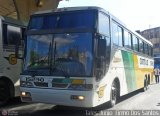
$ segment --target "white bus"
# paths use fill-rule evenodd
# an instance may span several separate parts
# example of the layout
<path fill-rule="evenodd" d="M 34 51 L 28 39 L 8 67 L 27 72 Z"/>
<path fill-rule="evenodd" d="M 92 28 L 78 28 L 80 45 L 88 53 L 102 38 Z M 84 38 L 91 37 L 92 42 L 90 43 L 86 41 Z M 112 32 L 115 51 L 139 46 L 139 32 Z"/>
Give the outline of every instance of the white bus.
<path fill-rule="evenodd" d="M 19 21 L 9 18 L 0 16 L 0 105 L 2 105 L 6 103 L 9 99 L 10 98 L 15 96 L 19 96 L 20 93 L 19 88 L 20 83 L 19 78 L 20 73 L 22 70 L 22 59 L 18 59 L 21 57 L 22 53 L 23 40 L 22 37 L 24 34 L 25 27 L 24 24 Z M 14 57 L 17 55 L 19 58 Z"/>
<path fill-rule="evenodd" d="M 154 63 L 152 55 L 152 44 L 141 36 L 130 30 L 116 18 L 101 8 L 95 7 L 73 7 L 69 8 L 62 8 L 55 11 L 49 11 L 33 14 L 31 17 L 26 36 L 27 36 L 26 42 L 25 53 L 24 69 L 21 75 L 20 80 L 21 100 L 24 102 L 37 102 L 61 105 L 83 107 L 94 107 L 102 104 L 108 101 L 110 106 L 114 106 L 119 97 L 142 88 L 146 91 L 148 84 L 148 79 L 149 77 L 152 83 L 153 77 L 153 67 Z"/>

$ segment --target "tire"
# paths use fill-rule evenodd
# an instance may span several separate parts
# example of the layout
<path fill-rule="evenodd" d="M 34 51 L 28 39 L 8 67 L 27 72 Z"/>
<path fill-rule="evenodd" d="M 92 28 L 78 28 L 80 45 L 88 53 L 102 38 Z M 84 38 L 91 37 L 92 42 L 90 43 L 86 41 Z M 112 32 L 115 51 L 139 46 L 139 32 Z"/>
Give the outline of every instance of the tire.
<path fill-rule="evenodd" d="M 117 94 L 119 94 L 117 86 L 115 81 L 112 83 L 110 95 L 109 107 L 111 107 L 115 106 L 116 102 L 117 104 L 118 97 L 119 95 Z"/>
<path fill-rule="evenodd" d="M 148 75 L 148 85 L 152 84 L 151 83 L 150 75 Z"/>
<path fill-rule="evenodd" d="M 9 99 L 10 97 L 9 87 L 8 87 L 4 81 L 0 80 L 0 106 L 5 105 Z"/>
<path fill-rule="evenodd" d="M 148 82 L 145 78 L 144 83 L 143 92 L 147 91 L 148 89 Z"/>

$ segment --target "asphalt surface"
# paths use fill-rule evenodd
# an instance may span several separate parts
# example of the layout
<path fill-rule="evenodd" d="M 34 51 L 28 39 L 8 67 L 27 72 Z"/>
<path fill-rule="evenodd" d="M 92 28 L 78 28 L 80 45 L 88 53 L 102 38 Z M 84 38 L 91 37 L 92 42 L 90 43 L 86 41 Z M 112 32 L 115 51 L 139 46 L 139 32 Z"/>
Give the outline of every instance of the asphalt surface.
<path fill-rule="evenodd" d="M 91 116 L 96 115 L 94 116 L 100 115 L 110 115 L 110 112 L 112 116 L 113 115 L 111 111 L 128 110 L 158 110 L 159 112 L 153 115 L 160 115 L 160 88 L 160 84 L 152 84 L 154 85 L 150 85 L 148 90 L 145 92 L 143 92 L 139 90 L 132 93 L 124 96 L 122 97 L 121 98 L 118 104 L 112 108 L 109 108 L 107 104 L 107 103 L 102 105 L 99 107 L 92 109 L 86 109 L 70 107 L 60 106 L 56 106 L 51 104 L 35 103 L 21 103 L 20 98 L 17 98 L 10 100 L 10 102 L 4 106 L 0 107 L 0 116 L 9 115 L 13 115 L 32 116 Z M 125 115 L 127 114 L 122 114 Z"/>

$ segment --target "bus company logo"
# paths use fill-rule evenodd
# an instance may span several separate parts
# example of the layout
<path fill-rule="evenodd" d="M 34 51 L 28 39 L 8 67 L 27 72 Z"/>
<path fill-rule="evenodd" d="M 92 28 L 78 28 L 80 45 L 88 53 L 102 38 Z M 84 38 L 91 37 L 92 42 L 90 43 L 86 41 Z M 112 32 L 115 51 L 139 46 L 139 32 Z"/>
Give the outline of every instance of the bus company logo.
<path fill-rule="evenodd" d="M 148 66 L 148 60 L 144 59 L 145 58 L 140 58 L 140 65 L 143 65 Z"/>
<path fill-rule="evenodd" d="M 7 116 L 8 115 L 8 111 L 6 110 L 2 110 L 1 114 L 3 115 L 1 116 Z"/>
<path fill-rule="evenodd" d="M 17 59 L 15 55 L 16 54 L 10 54 L 9 57 L 4 57 L 7 61 L 8 59 L 9 64 L 13 65 L 17 64 Z"/>
<path fill-rule="evenodd" d="M 9 62 L 12 66 L 13 65 L 17 64 L 17 59 L 15 55 L 16 54 L 10 54 L 9 57 Z"/>
<path fill-rule="evenodd" d="M 97 91 L 99 98 L 102 98 L 104 95 L 104 91 L 107 85 L 102 86 L 100 87 L 98 93 Z"/>

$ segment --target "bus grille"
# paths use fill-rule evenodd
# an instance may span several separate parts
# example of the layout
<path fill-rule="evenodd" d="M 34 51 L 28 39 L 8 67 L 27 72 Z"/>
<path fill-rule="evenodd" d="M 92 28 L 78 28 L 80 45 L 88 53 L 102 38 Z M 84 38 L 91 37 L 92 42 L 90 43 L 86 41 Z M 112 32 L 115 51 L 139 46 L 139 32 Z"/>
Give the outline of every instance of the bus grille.
<path fill-rule="evenodd" d="M 66 88 L 68 85 L 69 84 L 59 83 L 54 83 L 53 82 L 52 87 L 62 88 Z"/>
<path fill-rule="evenodd" d="M 35 85 L 39 87 L 48 87 L 48 83 L 36 82 L 34 82 Z"/>

